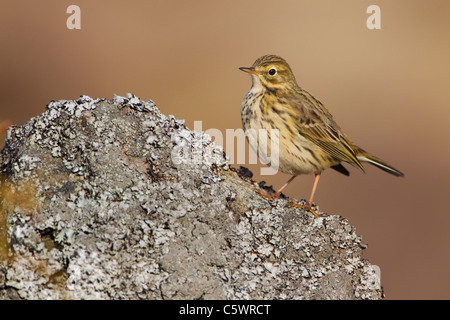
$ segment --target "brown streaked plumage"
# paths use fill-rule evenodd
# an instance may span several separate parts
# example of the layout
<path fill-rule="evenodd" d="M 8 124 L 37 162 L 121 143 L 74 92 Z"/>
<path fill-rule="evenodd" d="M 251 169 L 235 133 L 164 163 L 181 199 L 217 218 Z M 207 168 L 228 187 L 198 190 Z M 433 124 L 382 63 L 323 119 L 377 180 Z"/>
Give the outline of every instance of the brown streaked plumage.
<path fill-rule="evenodd" d="M 346 175 L 350 174 L 340 162 L 346 162 L 364 171 L 361 162 L 368 162 L 387 172 L 397 176 L 405 176 L 401 172 L 357 146 L 346 136 L 322 103 L 298 85 L 290 67 L 284 59 L 275 55 L 265 55 L 255 61 L 251 68 L 243 67 L 239 69 L 250 74 L 252 78 L 252 86 L 242 103 L 241 115 L 243 127 L 246 132 L 249 143 L 258 155 L 267 162 L 271 155 L 278 158 L 276 165 L 280 171 L 293 175 L 288 182 L 273 195 L 269 195 L 259 192 L 263 196 L 271 198 L 279 198 L 282 191 L 297 175 L 315 173 L 315 178 L 312 191 L 307 205 L 303 206 L 297 204 L 293 206 L 304 208 L 318 216 L 312 208 L 312 203 L 321 172 L 330 167 Z M 262 140 L 257 133 L 259 129 L 267 130 L 267 140 Z M 270 139 L 274 137 L 279 139 Z"/>

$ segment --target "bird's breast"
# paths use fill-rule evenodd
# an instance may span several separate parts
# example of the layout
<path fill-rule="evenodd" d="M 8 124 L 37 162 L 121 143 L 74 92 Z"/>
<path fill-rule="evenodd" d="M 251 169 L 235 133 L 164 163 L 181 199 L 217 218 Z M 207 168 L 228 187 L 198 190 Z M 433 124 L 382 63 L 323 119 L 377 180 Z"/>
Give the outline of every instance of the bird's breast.
<path fill-rule="evenodd" d="M 263 91 L 252 88 L 246 95 L 242 101 L 241 114 L 244 131 L 250 128 L 250 122 L 254 121 L 261 116 L 260 103 L 263 95 Z"/>
<path fill-rule="evenodd" d="M 319 147 L 301 135 L 295 126 L 295 122 L 287 111 L 288 105 L 279 99 L 274 99 L 269 93 L 252 89 L 248 92 L 243 101 L 241 110 L 242 124 L 250 146 L 256 152 L 262 163 L 268 164 L 283 172 L 294 175 L 301 174 L 319 172 L 334 164 L 334 159 L 327 154 Z"/>

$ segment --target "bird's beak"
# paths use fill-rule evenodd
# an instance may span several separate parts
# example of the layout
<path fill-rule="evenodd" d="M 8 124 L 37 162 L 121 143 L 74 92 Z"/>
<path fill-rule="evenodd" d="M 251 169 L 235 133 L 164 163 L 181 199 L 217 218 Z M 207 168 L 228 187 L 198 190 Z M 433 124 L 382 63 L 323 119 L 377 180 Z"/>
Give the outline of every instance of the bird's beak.
<path fill-rule="evenodd" d="M 257 75 L 260 73 L 257 71 L 252 67 L 248 68 L 249 67 L 240 67 L 239 69 L 242 71 L 252 74 Z"/>

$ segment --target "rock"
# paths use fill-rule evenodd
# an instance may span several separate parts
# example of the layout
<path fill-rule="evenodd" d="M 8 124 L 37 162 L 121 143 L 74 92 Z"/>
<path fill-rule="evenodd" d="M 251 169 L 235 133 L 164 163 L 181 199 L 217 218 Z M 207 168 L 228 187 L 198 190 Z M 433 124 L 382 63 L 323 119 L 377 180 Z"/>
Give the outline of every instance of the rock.
<path fill-rule="evenodd" d="M 297 208 L 289 208 L 287 199 L 269 200 L 260 197 L 256 192 L 259 188 L 248 169 L 231 169 L 225 154 L 207 135 L 189 130 L 182 121 L 163 115 L 151 100 L 146 102 L 132 95 L 124 97 L 115 96 L 111 101 L 82 96 L 76 101 L 52 101 L 43 114 L 32 119 L 23 126 L 10 128 L 0 161 L 2 175 L 0 193 L 0 298 L 7 299 L 381 299 L 383 292 L 373 267 L 360 256 L 365 246 L 347 219 L 334 215 L 318 218 Z"/>

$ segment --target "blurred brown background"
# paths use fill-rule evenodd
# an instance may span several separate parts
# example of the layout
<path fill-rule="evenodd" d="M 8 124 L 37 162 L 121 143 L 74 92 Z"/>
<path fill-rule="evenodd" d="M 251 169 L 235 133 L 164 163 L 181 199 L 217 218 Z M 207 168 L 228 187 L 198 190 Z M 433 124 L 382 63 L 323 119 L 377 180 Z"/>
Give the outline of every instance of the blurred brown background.
<path fill-rule="evenodd" d="M 271 53 L 281 55 L 290 63 L 300 85 L 322 101 L 348 135 L 362 147 L 387 161 L 405 173 L 406 179 L 396 178 L 370 166 L 365 174 L 347 165 L 352 175 L 347 178 L 330 169 L 323 174 L 315 201 L 323 211 L 347 217 L 369 245 L 364 257 L 381 267 L 381 278 L 387 299 L 450 299 L 450 234 L 449 230 L 450 138 L 449 78 L 450 70 L 450 2 L 445 0 L 346 1 L 264 1 L 258 0 L 234 1 L 86 1 L 28 1 L 2 1 L 0 16 L 0 118 L 19 125 L 43 112 L 49 100 L 74 99 L 83 94 L 96 98 L 131 92 L 145 100 L 153 99 L 164 114 L 173 114 L 192 128 L 194 120 L 203 120 L 203 128 L 233 129 L 241 127 L 240 104 L 251 84 L 250 77 L 237 69 L 242 66 L 249 66 L 261 55 Z M 298 199 L 309 197 L 313 176 L 302 176 L 294 181 L 285 192 Z M 67 6 L 75 4 L 81 7 L 81 30 L 66 29 Z M 368 30 L 366 9 L 372 3 L 381 7 L 381 30 Z M 259 166 L 252 165 L 256 180 L 262 179 L 278 188 L 289 178 L 285 175 L 258 177 Z"/>

